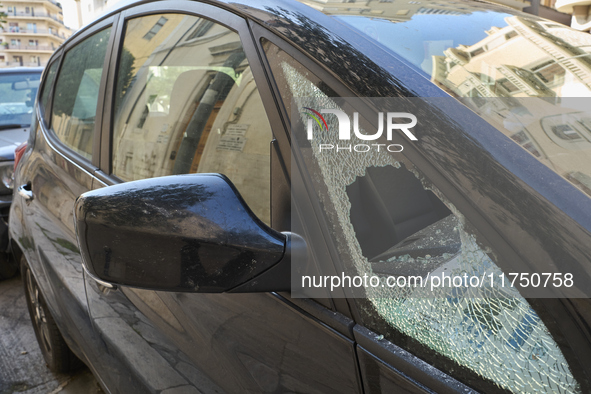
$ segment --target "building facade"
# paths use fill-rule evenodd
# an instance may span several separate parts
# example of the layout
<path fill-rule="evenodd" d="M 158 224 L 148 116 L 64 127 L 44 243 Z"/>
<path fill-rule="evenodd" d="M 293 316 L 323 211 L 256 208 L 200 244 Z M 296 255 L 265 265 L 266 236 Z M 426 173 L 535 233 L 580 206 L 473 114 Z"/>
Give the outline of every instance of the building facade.
<path fill-rule="evenodd" d="M 583 31 L 591 31 L 591 0 L 556 0 L 556 8 L 560 11 L 565 13 L 572 14 L 572 18 L 571 27 Z"/>
<path fill-rule="evenodd" d="M 54 50 L 67 38 L 72 34 L 71 30 L 64 25 L 62 7 L 58 2 L 51 0 L 4 0 L 0 3 L 3 7 L 0 10 L 6 14 L 6 22 L 0 26 L 0 67 L 45 66 Z"/>
<path fill-rule="evenodd" d="M 591 196 L 591 117 L 588 112 L 591 107 L 591 35 L 574 31 L 565 26 L 549 21 L 540 21 L 521 16 L 506 17 L 502 27 L 494 27 L 487 31 L 487 37 L 469 46 L 461 45 L 446 49 L 442 56 L 433 56 L 431 81 L 454 96 L 542 162 L 586 193 Z"/>

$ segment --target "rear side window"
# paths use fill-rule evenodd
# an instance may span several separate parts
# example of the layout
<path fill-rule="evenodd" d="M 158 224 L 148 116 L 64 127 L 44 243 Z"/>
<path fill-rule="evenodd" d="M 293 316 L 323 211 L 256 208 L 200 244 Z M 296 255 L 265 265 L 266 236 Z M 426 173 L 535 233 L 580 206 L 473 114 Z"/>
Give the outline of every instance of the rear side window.
<path fill-rule="evenodd" d="M 205 18 L 173 13 L 129 19 L 126 26 L 124 42 L 119 62 L 115 101 L 112 150 L 112 174 L 125 181 L 176 174 L 199 173 L 222 173 L 232 181 L 255 214 L 267 224 L 270 220 L 270 143 L 273 137 L 263 104 L 238 33 Z"/>
<path fill-rule="evenodd" d="M 102 72 L 111 29 L 107 28 L 91 36 L 75 46 L 66 53 L 56 84 L 52 109 L 51 127 L 56 136 L 69 148 L 83 157 L 90 160 L 92 156 L 92 146 L 98 97 Z"/>
<path fill-rule="evenodd" d="M 43 115 L 44 119 L 48 120 L 49 102 L 49 95 L 56 75 L 59 63 L 59 58 L 50 65 L 43 83 L 40 99 L 40 106 L 43 110 Z"/>

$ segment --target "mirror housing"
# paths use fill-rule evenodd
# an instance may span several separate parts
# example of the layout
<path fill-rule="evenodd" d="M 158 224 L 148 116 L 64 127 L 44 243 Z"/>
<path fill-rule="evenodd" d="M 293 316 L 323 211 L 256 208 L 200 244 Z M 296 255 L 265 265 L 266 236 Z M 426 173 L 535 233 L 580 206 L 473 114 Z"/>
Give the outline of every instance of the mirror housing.
<path fill-rule="evenodd" d="M 164 291 L 213 293 L 232 292 L 290 291 L 290 247 L 292 234 L 277 232 L 264 224 L 253 214 L 229 179 L 219 174 L 189 174 L 147 179 L 115 185 L 87 192 L 78 197 L 75 207 L 76 231 L 85 269 L 93 278 L 112 284 Z"/>

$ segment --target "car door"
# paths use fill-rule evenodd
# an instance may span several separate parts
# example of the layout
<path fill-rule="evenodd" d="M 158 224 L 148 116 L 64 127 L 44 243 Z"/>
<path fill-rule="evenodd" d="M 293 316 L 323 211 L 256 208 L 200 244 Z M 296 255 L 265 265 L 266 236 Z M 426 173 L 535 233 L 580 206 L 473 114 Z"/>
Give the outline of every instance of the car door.
<path fill-rule="evenodd" d="M 63 336 L 77 356 L 84 360 L 91 357 L 98 349 L 94 348 L 84 284 L 84 275 L 76 238 L 73 217 L 74 202 L 80 194 L 92 188 L 93 174 L 98 165 L 100 117 L 95 116 L 101 111 L 100 97 L 106 78 L 108 61 L 113 39 L 113 16 L 95 24 L 66 45 L 50 64 L 42 96 L 41 118 L 35 133 L 29 141 L 33 148 L 20 173 L 22 188 L 29 192 L 24 201 L 18 200 L 21 208 L 16 211 L 23 215 L 23 225 L 27 228 L 20 234 L 28 234 L 27 239 L 18 239 L 19 243 Z"/>
<path fill-rule="evenodd" d="M 227 175 L 259 220 L 284 231 L 288 223 L 277 224 L 286 205 L 272 206 L 289 184 L 277 140 L 286 141 L 286 136 L 244 19 L 225 10 L 199 3 L 160 2 L 136 7 L 122 12 L 123 21 L 116 35 L 120 38 L 118 56 L 112 60 L 109 78 L 113 100 L 105 103 L 105 119 L 113 118 L 112 125 L 104 121 L 101 162 L 96 181 L 99 187 L 151 177 L 196 172 L 217 172 Z M 168 293 L 111 285 L 86 277 L 86 289 L 94 330 L 106 346 L 103 367 L 113 392 L 361 392 L 351 328 L 352 320 L 338 311 L 331 300 L 290 300 L 288 294 L 208 294 Z"/>

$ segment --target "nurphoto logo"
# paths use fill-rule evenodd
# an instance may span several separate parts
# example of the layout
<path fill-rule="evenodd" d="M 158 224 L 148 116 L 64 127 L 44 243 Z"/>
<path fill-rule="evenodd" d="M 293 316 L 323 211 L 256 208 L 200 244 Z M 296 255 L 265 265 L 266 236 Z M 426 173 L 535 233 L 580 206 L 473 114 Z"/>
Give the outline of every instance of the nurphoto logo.
<path fill-rule="evenodd" d="M 417 137 L 409 130 L 417 124 L 417 120 L 416 116 L 410 113 L 402 112 L 379 112 L 378 117 L 378 130 L 373 134 L 365 134 L 360 131 L 359 124 L 359 116 L 358 112 L 353 112 L 353 132 L 358 139 L 364 141 L 375 141 L 383 135 L 384 129 L 386 130 L 386 140 L 391 141 L 394 130 L 402 132 L 410 141 L 418 141 Z M 351 141 L 351 119 L 345 112 L 337 109 L 320 109 L 320 112 L 309 107 L 303 107 L 304 114 L 308 116 L 307 125 L 307 140 L 314 140 L 314 125 L 315 123 L 320 131 L 324 130 L 330 133 L 327 121 L 322 114 L 330 114 L 336 116 L 338 123 L 338 138 L 342 141 Z M 399 144 L 389 144 L 381 143 L 346 145 L 323 143 L 318 146 L 320 153 L 327 151 L 339 152 L 343 151 L 368 152 L 372 150 L 380 151 L 382 149 L 395 153 L 403 151 L 403 146 Z M 406 119 L 407 123 L 395 123 L 394 119 Z M 384 123 L 384 116 L 386 120 Z"/>

